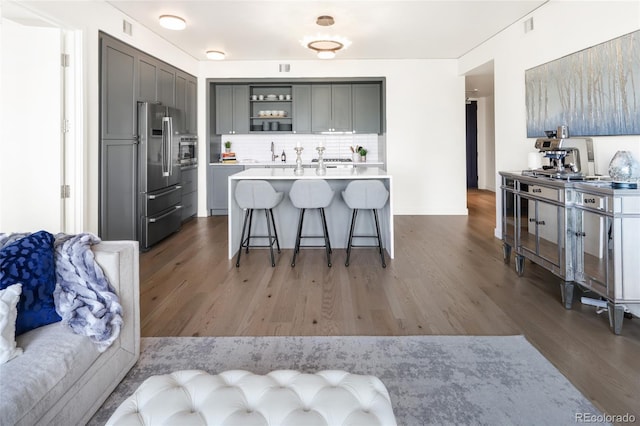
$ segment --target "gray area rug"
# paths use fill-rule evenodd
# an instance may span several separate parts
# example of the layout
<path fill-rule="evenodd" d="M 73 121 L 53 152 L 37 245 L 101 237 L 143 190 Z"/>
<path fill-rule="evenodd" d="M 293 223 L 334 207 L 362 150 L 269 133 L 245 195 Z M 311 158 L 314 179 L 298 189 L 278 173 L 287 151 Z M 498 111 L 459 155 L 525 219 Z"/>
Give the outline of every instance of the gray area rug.
<path fill-rule="evenodd" d="M 201 369 L 213 374 L 232 369 L 244 369 L 260 375 L 279 369 L 290 369 L 311 373 L 327 369 L 339 369 L 358 374 L 371 374 L 380 378 L 389 390 L 398 425 L 575 425 L 578 413 L 602 415 L 575 387 L 522 336 L 477 337 L 465 336 L 406 336 L 400 337 L 347 336 L 343 337 L 186 337 L 142 338 L 140 360 L 90 421 L 90 425 L 103 425 L 116 408 L 148 377 L 186 369 Z"/>

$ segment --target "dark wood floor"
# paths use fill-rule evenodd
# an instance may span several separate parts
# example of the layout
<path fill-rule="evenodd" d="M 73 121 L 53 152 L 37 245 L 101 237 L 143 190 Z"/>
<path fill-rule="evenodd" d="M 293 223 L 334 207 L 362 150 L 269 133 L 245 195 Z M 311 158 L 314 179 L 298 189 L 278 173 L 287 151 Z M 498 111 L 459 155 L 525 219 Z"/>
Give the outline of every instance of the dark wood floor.
<path fill-rule="evenodd" d="M 227 217 L 197 218 L 185 224 L 181 231 L 141 256 L 141 316 L 143 336 L 326 335 L 505 335 L 522 334 L 585 395 L 607 414 L 633 414 L 640 423 L 640 319 L 625 319 L 620 336 L 610 333 L 606 313 L 597 316 L 594 308 L 575 302 L 573 310 L 567 311 L 561 305 L 559 279 L 527 260 L 524 277 L 518 277 L 513 266 L 503 263 L 501 244 L 494 236 L 495 220 L 495 196 L 489 191 L 470 191 L 468 198 L 469 216 L 394 216 L 396 257 L 383 270 L 374 249 L 354 249 L 349 268 L 344 267 L 345 250 L 334 250 L 333 268 L 326 268 L 323 250 L 306 249 L 302 251 L 294 269 L 290 267 L 292 250 L 283 250 L 272 269 L 266 250 L 257 249 L 244 256 L 240 269 L 227 256 Z"/>

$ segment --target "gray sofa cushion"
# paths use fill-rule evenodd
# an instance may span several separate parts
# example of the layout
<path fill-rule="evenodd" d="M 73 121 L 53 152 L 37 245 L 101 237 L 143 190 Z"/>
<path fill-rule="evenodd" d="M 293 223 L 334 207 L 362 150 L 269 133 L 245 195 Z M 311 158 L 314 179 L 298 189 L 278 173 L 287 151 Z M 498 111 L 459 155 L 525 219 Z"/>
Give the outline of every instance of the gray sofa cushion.
<path fill-rule="evenodd" d="M 17 344 L 25 351 L 22 355 L 6 363 L 0 371 L 0 404 L 3 408 L 2 424 L 13 424 L 18 423 L 35 424 L 52 405 L 53 401 L 59 400 L 99 357 L 100 353 L 87 337 L 74 334 L 68 327 L 59 322 L 32 330 L 18 337 Z M 25 387 L 30 392 L 24 393 Z"/>

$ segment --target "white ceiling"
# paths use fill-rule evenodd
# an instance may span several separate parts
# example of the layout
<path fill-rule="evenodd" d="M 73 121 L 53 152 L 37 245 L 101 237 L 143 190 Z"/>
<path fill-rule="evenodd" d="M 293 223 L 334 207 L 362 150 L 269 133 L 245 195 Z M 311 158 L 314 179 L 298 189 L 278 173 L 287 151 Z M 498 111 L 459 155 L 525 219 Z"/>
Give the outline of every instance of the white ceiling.
<path fill-rule="evenodd" d="M 337 59 L 435 59 L 458 58 L 540 6 L 548 0 L 470 0 L 466 1 L 448 0 L 388 0 L 384 1 L 352 0 L 319 1 L 311 0 L 224 0 L 124 1 L 117 0 L 107 2 L 197 59 L 206 60 L 206 50 L 221 50 L 227 53 L 227 60 L 295 60 L 316 59 L 313 52 L 301 46 L 300 41 L 304 36 L 322 33 L 347 37 L 353 43 L 348 49 L 338 53 Z M 182 31 L 170 31 L 159 26 L 158 17 L 164 14 L 179 15 L 187 21 L 187 28 Z M 319 27 L 315 22 L 319 15 L 334 16 L 335 24 L 330 27 Z"/>
<path fill-rule="evenodd" d="M 76 10 L 79 18 L 95 3 L 108 3 L 198 60 L 206 60 L 206 50 L 221 50 L 226 52 L 227 60 L 241 61 L 258 60 L 316 60 L 315 52 L 301 46 L 300 41 L 304 36 L 320 34 L 340 35 L 351 40 L 352 46 L 338 54 L 334 60 L 347 59 L 457 59 L 550 0 L 384 0 L 340 0 L 328 1 L 306 0 L 182 0 L 165 1 L 145 0 L 74 0 L 70 1 L 46 0 L 0 0 L 2 4 L 2 15 L 28 25 L 45 24 L 24 9 L 32 5 L 51 14 L 56 10 Z M 493 63 L 489 63 L 469 73 L 466 78 L 466 97 L 481 97 L 493 94 Z M 182 31 L 173 31 L 162 28 L 158 22 L 158 17 L 164 14 L 179 15 L 187 21 L 187 28 Z M 336 23 L 330 27 L 321 27 L 316 24 L 316 18 L 321 15 L 332 15 Z"/>

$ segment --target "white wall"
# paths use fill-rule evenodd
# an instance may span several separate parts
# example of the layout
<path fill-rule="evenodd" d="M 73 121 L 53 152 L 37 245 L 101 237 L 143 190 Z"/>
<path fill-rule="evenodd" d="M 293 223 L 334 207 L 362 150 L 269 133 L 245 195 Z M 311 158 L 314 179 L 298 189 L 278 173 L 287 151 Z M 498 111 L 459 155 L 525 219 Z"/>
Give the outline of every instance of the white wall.
<path fill-rule="evenodd" d="M 524 74 L 525 70 L 622 35 L 640 29 L 640 1 L 556 1 L 552 0 L 532 13 L 467 54 L 459 60 L 459 72 L 463 74 L 489 61 L 494 60 L 495 138 L 495 179 L 499 188 L 497 170 L 524 170 L 527 166 L 527 153 L 533 150 L 534 140 L 526 138 L 526 118 Z M 640 158 L 640 135 L 593 138 L 598 172 L 606 175 L 609 161 L 618 149 L 631 150 L 636 158 Z M 496 237 L 501 236 L 501 197 L 499 191 L 496 195 Z M 534 30 L 525 34 L 523 22 L 530 17 L 534 17 Z"/>
<path fill-rule="evenodd" d="M 494 191 L 496 190 L 494 174 L 495 166 L 495 145 L 494 130 L 495 126 L 494 121 L 494 115 L 493 96 L 485 96 L 477 99 L 478 145 L 478 188 Z"/>
<path fill-rule="evenodd" d="M 198 118 L 200 135 L 205 135 L 207 131 L 206 78 L 280 78 L 321 77 L 386 77 L 386 135 L 388 172 L 393 176 L 394 204 L 394 214 L 466 214 L 465 126 L 464 77 L 458 75 L 456 60 L 363 60 L 355 61 L 337 60 L 327 61 L 316 60 L 312 61 L 291 61 L 291 72 L 279 73 L 277 61 L 248 61 L 202 62 L 200 68 Z M 206 215 L 206 196 L 202 190 L 199 194 L 199 215 Z M 206 171 L 201 168 L 199 172 L 199 187 L 204 188 L 206 184 Z M 200 144 L 200 163 L 207 163 L 204 144 Z"/>
<path fill-rule="evenodd" d="M 61 115 L 61 68 L 60 64 L 61 34 L 59 29 L 53 28 L 25 26 L 2 18 L 0 28 L 2 37 L 0 113 L 0 232 L 33 232 L 43 229 L 53 233 L 62 231 L 60 187 L 61 183 L 60 175 L 62 159 L 60 123 Z"/>

